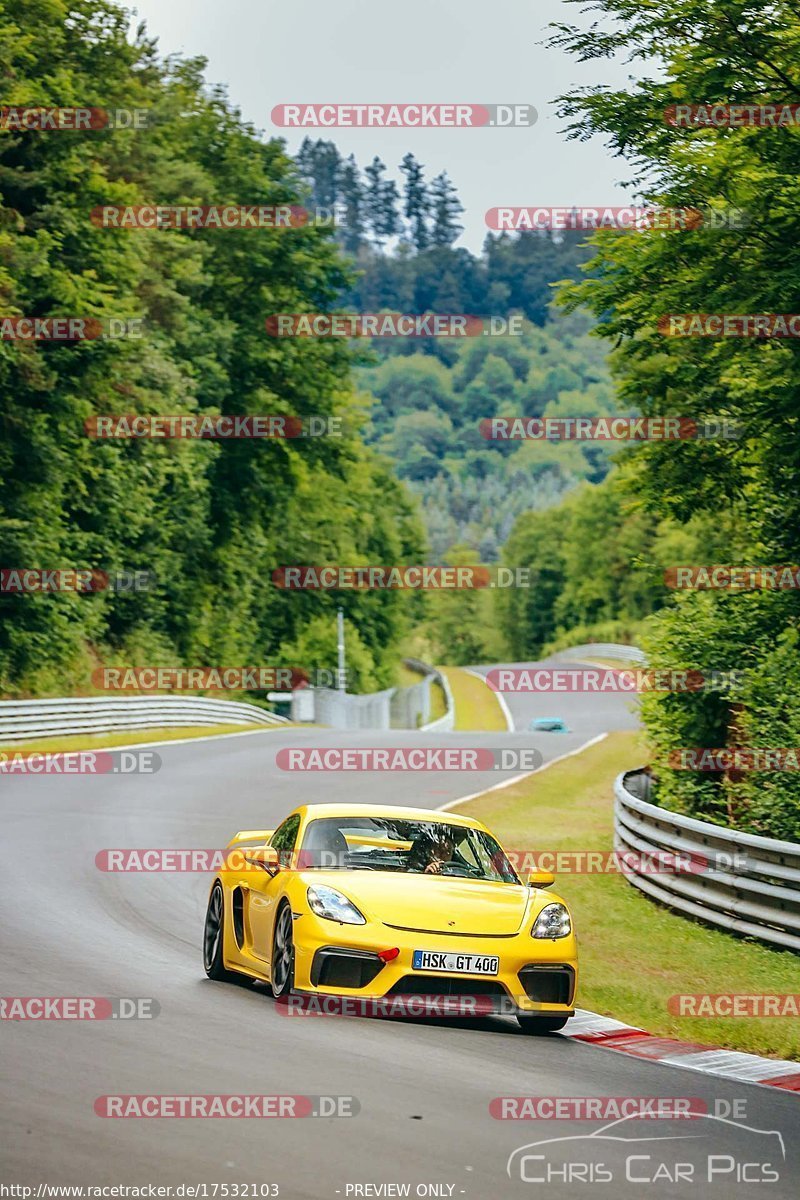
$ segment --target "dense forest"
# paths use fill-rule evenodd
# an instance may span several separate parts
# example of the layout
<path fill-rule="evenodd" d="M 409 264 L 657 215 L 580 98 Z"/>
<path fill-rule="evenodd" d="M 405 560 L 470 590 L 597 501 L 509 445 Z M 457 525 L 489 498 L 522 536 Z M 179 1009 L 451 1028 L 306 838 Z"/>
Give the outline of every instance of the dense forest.
<path fill-rule="evenodd" d="M 495 562 L 518 514 L 551 506 L 581 479 L 601 480 L 608 468 L 608 447 L 488 441 L 479 433 L 479 421 L 495 416 L 592 415 L 617 411 L 603 347 L 587 335 L 592 322 L 585 316 L 568 317 L 552 308 L 556 284 L 577 278 L 593 252 L 582 233 L 489 234 L 479 256 L 453 244 L 460 234 L 461 201 L 445 171 L 427 183 L 423 165 L 409 152 L 399 165 L 400 186 L 387 176 L 387 168 L 377 156 L 363 171 L 352 154 L 344 160 L 333 141 L 305 138 L 296 157 L 311 210 L 339 215 L 334 236 L 355 261 L 355 281 L 342 297 L 342 307 L 358 311 L 453 312 L 499 318 L 522 317 L 523 333 L 457 342 L 446 339 L 372 339 L 373 366 L 359 370 L 356 381 L 373 399 L 365 437 L 393 461 L 398 475 L 420 499 L 432 559 L 439 562 L 455 545 L 468 546 L 481 561 Z"/>
<path fill-rule="evenodd" d="M 500 316 L 517 311 L 538 326 L 546 322 L 555 282 L 576 278 L 593 252 L 582 233 L 537 231 L 526 236 L 488 235 L 479 257 L 454 244 L 463 230 L 458 219 L 463 210 L 455 186 L 444 171 L 428 184 L 424 166 L 409 152 L 398 167 L 402 180 L 400 188 L 387 174 L 387 168 L 377 156 L 363 170 L 352 155 L 343 160 L 334 142 L 305 138 L 295 159 L 305 185 L 308 209 L 332 215 L 335 238 L 356 263 L 357 275 L 342 301 L 358 310 L 395 309 L 414 312 L 461 312 Z"/>
<path fill-rule="evenodd" d="M 541 327 L 525 322 L 522 337 L 472 339 L 457 346 L 450 365 L 419 351 L 408 356 L 388 355 L 378 366 L 359 372 L 359 382 L 375 399 L 369 437 L 394 463 L 399 476 L 420 499 L 432 556 L 437 561 L 455 544 L 470 545 L 480 561 L 495 562 L 516 518 L 523 512 L 550 507 L 581 479 L 599 481 L 607 472 L 611 457 L 610 443 L 559 443 L 551 441 L 493 439 L 484 423 L 493 417 L 590 416 L 615 412 L 616 405 L 602 346 L 588 336 L 589 321 L 576 315 Z"/>
<path fill-rule="evenodd" d="M 7 0 L 0 57 L 6 103 L 13 105 L 81 103 L 148 111 L 148 128 L 100 128 L 81 133 L 0 130 L 0 286 L 5 315 L 139 319 L 142 337 L 72 342 L 0 340 L 0 532 L 4 567 L 70 567 L 153 571 L 159 586 L 141 593 L 99 592 L 0 596 L 0 689 L 5 695 L 86 690 L 98 662 L 262 664 L 291 661 L 315 617 L 333 627 L 336 603 L 344 606 L 352 643 L 364 651 L 353 659 L 353 686 L 376 687 L 393 678 L 406 598 L 397 593 L 292 594 L 270 585 L 273 568 L 284 562 L 419 560 L 425 552 L 422 530 L 412 500 L 358 431 L 363 411 L 353 387 L 348 347 L 340 341 L 267 339 L 265 314 L 331 308 L 350 283 L 349 267 L 330 235 L 319 229 L 113 229 L 98 227 L 89 216 L 98 205 L 246 203 L 273 206 L 298 202 L 303 186 L 280 141 L 264 142 L 220 91 L 204 84 L 202 61 L 162 61 L 142 28 L 131 44 L 127 13 L 105 0 L 78 0 L 66 22 L 62 8 L 42 0 Z M 84 421 L 97 413 L 327 414 L 341 417 L 346 437 L 251 441 L 92 441 L 84 435 Z"/>

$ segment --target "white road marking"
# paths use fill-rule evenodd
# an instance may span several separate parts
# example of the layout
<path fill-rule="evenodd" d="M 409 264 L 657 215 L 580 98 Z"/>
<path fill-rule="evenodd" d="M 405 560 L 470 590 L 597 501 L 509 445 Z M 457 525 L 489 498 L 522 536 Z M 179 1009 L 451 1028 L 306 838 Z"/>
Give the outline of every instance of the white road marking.
<path fill-rule="evenodd" d="M 446 811 L 490 793 L 513 785 L 524 779 L 541 772 L 561 761 L 577 755 L 592 746 L 601 742 L 607 738 L 608 733 L 603 732 L 571 751 L 557 757 L 530 772 L 524 772 L 475 793 L 452 800 L 438 807 L 437 811 Z"/>

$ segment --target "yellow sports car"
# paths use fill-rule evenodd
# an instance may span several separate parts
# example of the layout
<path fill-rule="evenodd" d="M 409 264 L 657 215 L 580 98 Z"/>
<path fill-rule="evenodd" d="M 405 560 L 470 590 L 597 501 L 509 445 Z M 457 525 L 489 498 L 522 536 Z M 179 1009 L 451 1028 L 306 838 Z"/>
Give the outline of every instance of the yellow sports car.
<path fill-rule="evenodd" d="M 572 1014 L 577 977 L 576 940 L 570 913 L 562 899 L 547 889 L 554 877 L 542 871 L 521 882 L 495 838 L 474 818 L 439 811 L 358 804 L 309 805 L 299 807 L 275 830 L 241 831 L 230 842 L 225 865 L 212 882 L 204 930 L 204 967 L 209 978 L 223 980 L 242 974 L 269 984 L 276 999 L 305 995 L 376 998 L 482 997 L 496 1011 L 513 1012 L 524 1032 L 547 1033 L 561 1029 Z"/>

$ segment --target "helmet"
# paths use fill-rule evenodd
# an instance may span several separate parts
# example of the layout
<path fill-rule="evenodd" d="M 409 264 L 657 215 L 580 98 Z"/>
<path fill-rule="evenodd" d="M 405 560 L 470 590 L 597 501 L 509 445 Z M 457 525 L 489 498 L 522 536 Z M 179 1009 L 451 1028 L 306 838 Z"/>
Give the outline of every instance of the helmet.
<path fill-rule="evenodd" d="M 438 824 L 433 826 L 429 835 L 430 841 L 432 845 L 437 851 L 448 847 L 451 851 L 455 844 L 454 834 L 452 828 L 442 824 Z"/>

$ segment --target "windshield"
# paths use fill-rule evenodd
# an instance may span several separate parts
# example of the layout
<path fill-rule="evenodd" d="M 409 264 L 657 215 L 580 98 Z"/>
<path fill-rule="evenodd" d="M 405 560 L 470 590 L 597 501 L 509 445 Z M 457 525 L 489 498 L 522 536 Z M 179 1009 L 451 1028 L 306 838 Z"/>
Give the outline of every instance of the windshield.
<path fill-rule="evenodd" d="M 453 876 L 519 884 L 520 881 L 496 840 L 485 832 L 444 822 L 349 816 L 312 820 L 306 829 L 299 855 L 300 869 L 310 868 L 420 873 L 435 876 Z"/>

